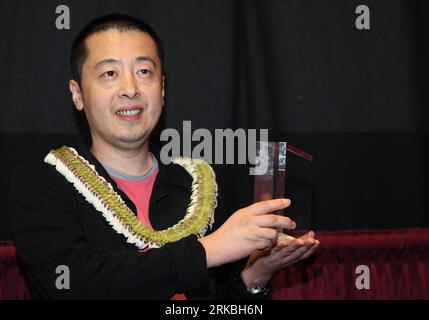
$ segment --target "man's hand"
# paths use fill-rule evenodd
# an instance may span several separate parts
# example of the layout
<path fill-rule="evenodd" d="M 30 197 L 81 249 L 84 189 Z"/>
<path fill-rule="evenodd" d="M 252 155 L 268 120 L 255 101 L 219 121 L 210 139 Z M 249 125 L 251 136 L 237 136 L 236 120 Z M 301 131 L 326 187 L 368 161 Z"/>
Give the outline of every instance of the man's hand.
<path fill-rule="evenodd" d="M 239 210 L 232 214 L 222 226 L 210 235 L 199 239 L 206 252 L 207 265 L 209 268 L 238 260 L 249 255 L 256 250 L 263 250 L 271 247 L 277 243 L 278 232 L 277 228 L 293 229 L 297 226 L 290 218 L 269 213 L 288 207 L 290 204 L 290 199 L 277 199 L 259 202 Z"/>
<path fill-rule="evenodd" d="M 279 236 L 277 244 L 271 248 L 263 250 L 259 250 L 252 253 L 245 268 L 242 272 L 242 278 L 247 287 L 265 286 L 276 272 L 296 262 L 304 259 L 312 255 L 320 244 L 320 242 L 314 238 L 315 236 L 314 232 L 311 231 L 301 237 L 296 239 L 279 234 Z"/>

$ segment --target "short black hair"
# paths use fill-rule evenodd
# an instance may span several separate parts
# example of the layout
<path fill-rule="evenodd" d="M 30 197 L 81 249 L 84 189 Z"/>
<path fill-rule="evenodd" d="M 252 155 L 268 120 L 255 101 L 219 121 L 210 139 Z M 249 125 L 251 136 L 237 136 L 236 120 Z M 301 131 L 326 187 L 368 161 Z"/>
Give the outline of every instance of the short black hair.
<path fill-rule="evenodd" d="M 161 62 L 161 67 L 163 67 L 164 57 L 164 50 L 163 45 L 160 39 L 153 29 L 146 23 L 140 19 L 129 15 L 115 13 L 99 17 L 89 22 L 79 33 L 74 40 L 72 45 L 70 57 L 71 77 L 80 84 L 81 83 L 82 67 L 84 62 L 88 55 L 88 51 L 85 44 L 85 40 L 91 35 L 96 33 L 113 29 L 124 31 L 139 30 L 148 34 L 155 41 L 159 58 Z"/>

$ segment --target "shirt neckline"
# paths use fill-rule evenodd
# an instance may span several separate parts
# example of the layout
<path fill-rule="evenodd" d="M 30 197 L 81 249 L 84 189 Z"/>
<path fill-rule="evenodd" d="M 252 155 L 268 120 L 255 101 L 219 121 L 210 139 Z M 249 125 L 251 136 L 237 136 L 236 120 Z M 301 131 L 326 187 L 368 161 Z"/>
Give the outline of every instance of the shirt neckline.
<path fill-rule="evenodd" d="M 127 181 L 138 182 L 144 181 L 150 178 L 158 168 L 158 162 L 155 156 L 151 153 L 150 154 L 153 159 L 153 163 L 151 167 L 148 172 L 147 172 L 143 175 L 136 176 L 125 173 L 113 168 L 108 166 L 104 164 L 102 164 L 105 169 L 110 176 L 114 178 L 122 179 Z"/>

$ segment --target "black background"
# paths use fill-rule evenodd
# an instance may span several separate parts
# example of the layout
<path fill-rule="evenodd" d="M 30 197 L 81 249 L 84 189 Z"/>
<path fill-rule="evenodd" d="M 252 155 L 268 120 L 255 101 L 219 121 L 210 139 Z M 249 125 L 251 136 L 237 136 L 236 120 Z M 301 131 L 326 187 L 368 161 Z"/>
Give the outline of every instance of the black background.
<path fill-rule="evenodd" d="M 315 187 L 314 212 L 314 229 L 321 230 L 429 226 L 425 185 L 427 175 L 425 150 L 427 142 L 428 27 L 427 23 L 429 11 L 426 1 L 309 0 L 231 1 L 185 0 L 137 1 L 0 1 L 0 68 L 1 198 L 0 239 L 12 238 L 7 222 L 8 180 L 15 166 L 31 159 L 41 159 L 51 148 L 76 141 L 77 130 L 68 85 L 69 74 L 68 61 L 70 45 L 74 37 L 85 24 L 97 16 L 114 12 L 132 14 L 148 22 L 163 40 L 166 52 L 167 98 L 162 123 L 164 127 L 181 129 L 183 120 L 192 120 L 192 129 L 239 128 L 269 128 L 271 140 L 285 140 L 315 155 L 314 173 Z M 252 181 L 245 166 L 217 165 L 217 170 L 223 201 L 228 214 L 252 201 Z M 357 30 L 355 26 L 356 8 L 360 3 L 370 7 L 371 30 Z M 58 30 L 55 26 L 57 5 L 68 5 L 71 18 L 71 30 Z"/>

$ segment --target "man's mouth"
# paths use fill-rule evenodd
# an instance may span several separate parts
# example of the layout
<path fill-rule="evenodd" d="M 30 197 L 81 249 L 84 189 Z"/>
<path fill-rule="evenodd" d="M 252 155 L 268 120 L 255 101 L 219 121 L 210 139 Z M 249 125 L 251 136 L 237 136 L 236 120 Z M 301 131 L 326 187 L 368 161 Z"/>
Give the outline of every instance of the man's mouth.
<path fill-rule="evenodd" d="M 116 111 L 116 115 L 120 117 L 122 120 L 129 121 L 134 121 L 139 120 L 143 112 L 143 107 L 139 105 L 137 106 L 129 106 L 123 107 Z"/>
<path fill-rule="evenodd" d="M 129 110 L 117 111 L 116 113 L 117 115 L 126 116 L 133 116 L 138 114 L 143 110 L 141 109 L 132 109 L 134 110 Z"/>

